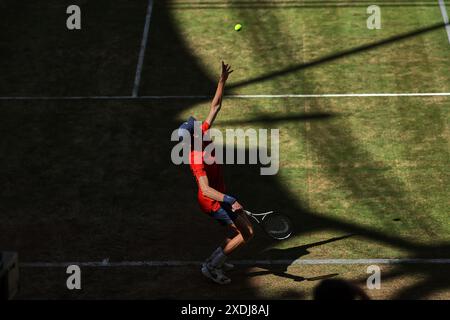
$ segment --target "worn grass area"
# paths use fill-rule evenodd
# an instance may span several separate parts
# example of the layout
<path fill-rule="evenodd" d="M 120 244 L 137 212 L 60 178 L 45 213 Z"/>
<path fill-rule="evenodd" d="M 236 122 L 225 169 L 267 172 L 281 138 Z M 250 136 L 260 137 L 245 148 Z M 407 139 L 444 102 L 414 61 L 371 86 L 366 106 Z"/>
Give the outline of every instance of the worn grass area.
<path fill-rule="evenodd" d="M 450 178 L 450 99 L 446 97 L 412 98 L 378 98 L 300 99 L 225 99 L 217 128 L 267 128 L 280 130 L 280 172 L 275 176 L 260 176 L 259 166 L 226 166 L 227 188 L 252 210 L 276 209 L 293 217 L 297 232 L 291 240 L 275 244 L 258 231 L 255 240 L 233 258 L 243 259 L 418 258 L 450 258 L 449 192 Z M 172 165 L 170 133 L 189 115 L 203 118 L 208 110 L 208 100 L 193 100 L 136 101 L 0 101 L 0 174 L 1 248 L 18 251 L 22 262 L 47 261 L 202 260 L 222 239 L 222 231 L 197 209 L 194 185 L 189 169 Z M 365 1 L 338 7 L 339 2 L 272 2 L 240 4 L 175 1 L 155 3 L 141 87 L 141 95 L 200 95 L 213 93 L 221 59 L 235 67 L 226 92 L 236 94 L 449 92 L 449 45 L 443 27 L 423 30 L 442 21 L 438 5 L 427 2 L 382 6 L 382 30 L 367 31 Z M 86 14 L 84 27 L 78 34 L 65 31 L 65 4 L 60 1 L 22 2 L 0 1 L 0 47 L 12 57 L 1 61 L 0 95 L 4 96 L 87 95 L 125 95 L 131 93 L 147 1 L 99 1 L 92 3 L 78 2 Z M 333 275 L 365 283 L 365 266 L 307 266 L 265 270 L 257 265 L 234 272 L 234 285 L 219 292 L 193 268 L 130 269 L 87 269 L 83 292 L 69 293 L 65 289 L 64 269 L 23 269 L 21 298 L 65 298 L 187 298 L 211 298 L 311 298 L 311 290 L 323 276 Z M 447 266 L 400 266 L 383 267 L 386 287 L 371 293 L 374 298 L 450 298 Z M 184 286 L 174 285 L 187 275 L 192 280 Z M 233 25 L 238 22 L 244 25 L 242 32 L 234 32 Z M 295 275 L 289 278 L 281 275 L 284 271 Z M 47 15 L 46 23 L 36 23 Z"/>

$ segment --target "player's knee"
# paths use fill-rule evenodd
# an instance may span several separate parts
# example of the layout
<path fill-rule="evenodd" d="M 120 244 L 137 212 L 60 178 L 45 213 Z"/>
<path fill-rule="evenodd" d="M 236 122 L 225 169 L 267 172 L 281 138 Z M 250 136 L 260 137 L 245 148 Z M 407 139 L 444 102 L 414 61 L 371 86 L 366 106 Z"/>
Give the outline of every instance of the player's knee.
<path fill-rule="evenodd" d="M 249 228 L 249 237 L 251 240 L 254 236 L 254 229 L 251 225 Z"/>
<path fill-rule="evenodd" d="M 254 231 L 253 227 L 249 226 L 245 231 L 243 234 L 243 235 L 245 242 L 247 242 L 251 240 L 254 236 Z"/>
<path fill-rule="evenodd" d="M 240 235 L 241 234 L 239 230 L 236 228 L 230 228 L 228 232 L 227 238 L 232 239 Z"/>

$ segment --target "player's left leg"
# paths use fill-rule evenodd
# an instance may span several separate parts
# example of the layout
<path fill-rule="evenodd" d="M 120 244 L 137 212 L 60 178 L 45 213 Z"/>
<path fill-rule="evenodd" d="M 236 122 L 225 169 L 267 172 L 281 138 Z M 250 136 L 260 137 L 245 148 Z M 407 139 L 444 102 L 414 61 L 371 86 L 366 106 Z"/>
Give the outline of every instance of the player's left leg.
<path fill-rule="evenodd" d="M 228 256 L 253 236 L 253 230 L 251 224 L 245 216 L 234 212 L 227 206 L 223 206 L 218 210 L 211 213 L 211 216 L 222 225 L 227 227 L 227 235 L 222 245 L 216 249 L 213 253 L 205 262 L 202 266 L 202 273 L 207 277 L 220 284 L 226 284 L 232 281 L 222 272 L 231 269 L 235 266 L 226 262 Z"/>
<path fill-rule="evenodd" d="M 217 283 L 222 284 L 227 284 L 231 282 L 231 279 L 224 274 L 224 272 L 233 268 L 234 266 L 225 262 L 229 254 L 235 250 L 242 244 L 245 242 L 244 238 L 234 223 L 232 223 L 227 225 L 227 237 L 222 246 L 218 247 L 211 256 L 205 262 L 202 266 L 201 270 L 204 275 L 212 280 Z"/>
<path fill-rule="evenodd" d="M 205 260 L 204 265 L 212 262 L 215 257 L 225 255 L 224 248 L 226 248 L 226 252 L 229 254 L 240 246 L 244 242 L 244 238 L 243 238 L 235 224 L 230 222 L 230 224 L 225 225 L 226 229 L 226 237 L 222 244 Z M 225 256 L 223 262 L 220 266 L 224 271 L 228 271 L 233 269 L 234 265 L 230 263 L 225 262 Z"/>
<path fill-rule="evenodd" d="M 241 246 L 252 239 L 254 234 L 253 227 L 251 223 L 246 216 L 242 213 L 235 213 L 228 210 L 226 213 L 229 218 L 227 226 L 227 236 L 223 244 L 214 251 L 212 255 L 208 258 L 206 262 L 217 268 L 222 268 L 226 270 L 232 268 L 232 264 L 226 264 L 225 262 L 228 257 Z"/>

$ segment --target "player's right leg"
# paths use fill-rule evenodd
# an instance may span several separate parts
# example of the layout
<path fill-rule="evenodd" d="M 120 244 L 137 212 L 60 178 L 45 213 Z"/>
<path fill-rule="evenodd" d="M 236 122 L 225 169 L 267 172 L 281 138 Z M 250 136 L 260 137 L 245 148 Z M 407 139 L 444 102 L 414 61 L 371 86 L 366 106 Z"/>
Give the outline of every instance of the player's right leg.
<path fill-rule="evenodd" d="M 229 254 L 238 248 L 245 240 L 238 228 L 234 222 L 239 216 L 226 208 L 221 207 L 219 210 L 211 213 L 211 217 L 227 228 L 227 236 L 222 246 L 218 247 L 202 266 L 202 272 L 205 276 L 218 283 L 223 284 L 229 283 L 231 280 L 223 274 L 223 269 L 230 269 L 234 266 L 225 262 Z"/>
<path fill-rule="evenodd" d="M 235 225 L 234 224 L 231 224 L 227 225 L 227 230 L 226 237 L 224 241 L 221 246 L 220 246 L 205 260 L 204 264 L 211 263 L 214 258 L 218 255 L 224 252 L 223 248 L 226 248 L 229 243 L 235 241 L 235 237 L 239 235 L 239 231 Z M 234 265 L 230 263 L 224 262 L 221 268 L 225 271 L 229 271 L 233 269 L 234 269 Z"/>

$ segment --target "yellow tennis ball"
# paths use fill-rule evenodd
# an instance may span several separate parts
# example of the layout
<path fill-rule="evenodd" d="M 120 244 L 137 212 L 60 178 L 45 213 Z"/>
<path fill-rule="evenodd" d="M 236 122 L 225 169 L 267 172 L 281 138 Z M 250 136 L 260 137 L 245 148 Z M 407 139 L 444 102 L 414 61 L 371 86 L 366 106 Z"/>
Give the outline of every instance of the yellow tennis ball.
<path fill-rule="evenodd" d="M 240 24 L 236 24 L 234 28 L 236 32 L 237 31 L 240 31 L 242 29 L 242 25 Z"/>

